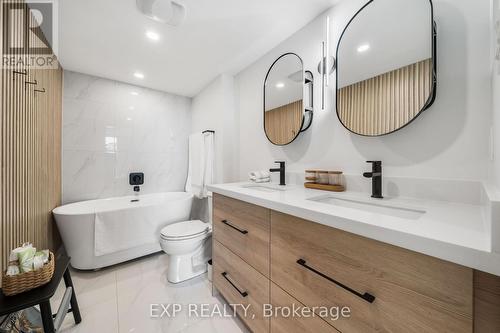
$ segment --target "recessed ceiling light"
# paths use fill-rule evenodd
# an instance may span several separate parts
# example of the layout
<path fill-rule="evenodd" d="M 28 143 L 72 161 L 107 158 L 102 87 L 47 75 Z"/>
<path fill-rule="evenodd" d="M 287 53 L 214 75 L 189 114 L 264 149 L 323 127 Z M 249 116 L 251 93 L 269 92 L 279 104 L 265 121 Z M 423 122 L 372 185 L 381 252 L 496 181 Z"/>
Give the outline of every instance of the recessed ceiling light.
<path fill-rule="evenodd" d="M 146 33 L 146 37 L 150 39 L 150 40 L 157 41 L 160 39 L 160 35 L 157 33 L 153 31 L 149 30 Z"/>
<path fill-rule="evenodd" d="M 126 119 L 127 121 L 131 121 L 133 119 L 131 117 L 127 117 Z"/>
<path fill-rule="evenodd" d="M 136 72 L 132 75 L 135 75 L 133 76 L 139 79 L 144 79 L 144 74 L 140 72 Z"/>
<path fill-rule="evenodd" d="M 357 49 L 357 52 L 360 53 L 362 53 L 368 51 L 370 49 L 370 45 L 368 44 L 364 44 L 360 45 Z"/>
<path fill-rule="evenodd" d="M 279 82 L 276 84 L 276 88 L 280 89 L 283 88 L 284 88 L 285 84 L 283 82 Z"/>
<path fill-rule="evenodd" d="M 130 92 L 130 94 L 135 96 L 139 95 L 139 93 L 135 91 L 131 91 L 133 92 Z"/>

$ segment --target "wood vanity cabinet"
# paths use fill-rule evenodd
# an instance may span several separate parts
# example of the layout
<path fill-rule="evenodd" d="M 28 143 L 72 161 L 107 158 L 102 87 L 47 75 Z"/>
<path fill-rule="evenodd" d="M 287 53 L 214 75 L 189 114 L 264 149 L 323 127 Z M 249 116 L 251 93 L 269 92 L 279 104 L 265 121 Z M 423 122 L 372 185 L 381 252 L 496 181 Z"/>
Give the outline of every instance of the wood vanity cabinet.
<path fill-rule="evenodd" d="M 251 305 L 251 312 L 246 315 L 240 310 L 237 314 L 254 333 L 269 332 L 269 318 L 263 318 L 263 304 L 269 304 L 270 290 L 269 280 L 270 218 L 270 210 L 220 195 L 214 193 L 213 200 L 213 282 L 215 287 L 226 299 L 231 304 Z"/>
<path fill-rule="evenodd" d="M 216 194 L 213 197 L 213 234 L 215 239 L 241 258 L 251 266 L 267 277 L 269 277 L 270 210 L 265 208 Z"/>
<path fill-rule="evenodd" d="M 336 329 L 318 316 L 297 317 L 285 315 L 280 316 L 273 316 L 271 322 L 271 333 L 302 333 L 306 332 L 323 333 L 340 333 Z M 277 285 L 271 282 L 270 290 L 271 294 L 270 300 L 272 305 L 275 309 L 279 307 L 293 308 L 293 306 L 300 307 L 304 307 L 304 305 L 295 299 Z"/>
<path fill-rule="evenodd" d="M 269 318 L 263 318 L 263 305 L 269 303 L 269 279 L 263 275 L 246 263 L 239 257 L 216 240 L 213 244 L 213 282 L 215 286 L 223 295 L 230 304 L 241 304 L 245 306 L 250 305 L 248 312 L 245 313 L 241 307 L 237 307 L 236 310 L 239 316 L 253 332 L 269 332 Z"/>
<path fill-rule="evenodd" d="M 473 270 L 462 266 L 312 222 L 220 195 L 214 193 L 214 244 L 213 248 L 214 286 L 231 303 L 251 304 L 256 313 L 256 319 L 241 318 L 253 332 L 291 333 L 300 332 L 367 333 L 371 332 L 466 333 L 473 332 Z M 315 316 L 292 318 L 275 317 L 265 318 L 259 313 L 268 302 L 274 306 L 289 306 L 293 304 L 309 307 L 350 307 L 350 317 L 337 319 L 322 315 L 319 311 Z"/>
<path fill-rule="evenodd" d="M 460 333 L 472 332 L 472 317 L 473 273 L 472 269 L 332 228 L 288 215 L 272 211 L 271 218 L 271 280 L 296 299 L 309 306 L 349 306 L 352 316 L 332 321 L 328 318 L 324 318 L 342 332 L 440 332 Z M 361 297 L 366 293 L 376 298 L 372 301 Z M 340 287 L 340 283 L 347 288 Z M 297 262 L 304 261 L 302 265 Z"/>

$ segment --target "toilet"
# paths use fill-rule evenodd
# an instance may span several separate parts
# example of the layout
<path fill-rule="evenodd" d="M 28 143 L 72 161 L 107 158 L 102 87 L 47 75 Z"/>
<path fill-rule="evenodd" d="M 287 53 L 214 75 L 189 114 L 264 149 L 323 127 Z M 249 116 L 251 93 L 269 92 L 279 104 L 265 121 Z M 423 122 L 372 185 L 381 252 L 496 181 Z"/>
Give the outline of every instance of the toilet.
<path fill-rule="evenodd" d="M 211 244 L 212 224 L 204 222 L 200 220 L 190 220 L 171 224 L 163 228 L 160 235 L 160 244 L 162 249 L 169 257 L 169 263 L 167 271 L 167 278 L 170 283 L 178 283 L 193 278 L 206 272 L 207 270 L 207 263 L 211 256 Z M 211 196 L 208 201 L 210 221 L 212 208 Z"/>

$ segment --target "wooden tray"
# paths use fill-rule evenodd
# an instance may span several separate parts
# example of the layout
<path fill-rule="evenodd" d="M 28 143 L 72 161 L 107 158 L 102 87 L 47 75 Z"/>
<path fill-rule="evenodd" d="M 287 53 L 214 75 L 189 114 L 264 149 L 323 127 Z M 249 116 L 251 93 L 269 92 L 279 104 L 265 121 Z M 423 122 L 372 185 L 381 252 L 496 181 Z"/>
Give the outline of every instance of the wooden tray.
<path fill-rule="evenodd" d="M 346 190 L 344 186 L 342 185 L 337 185 L 321 184 L 310 182 L 305 182 L 304 185 L 307 188 L 321 190 L 337 192 L 343 192 Z"/>

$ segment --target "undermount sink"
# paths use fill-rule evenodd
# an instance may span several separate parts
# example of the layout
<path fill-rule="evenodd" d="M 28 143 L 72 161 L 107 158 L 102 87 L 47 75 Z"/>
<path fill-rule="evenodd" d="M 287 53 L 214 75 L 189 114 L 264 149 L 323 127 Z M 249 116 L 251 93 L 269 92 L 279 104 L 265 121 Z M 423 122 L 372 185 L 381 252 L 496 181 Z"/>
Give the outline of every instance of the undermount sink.
<path fill-rule="evenodd" d="M 336 206 L 360 210 L 361 211 L 385 215 L 407 219 L 416 220 L 426 213 L 426 211 L 397 205 L 392 205 L 389 203 L 367 201 L 363 201 L 350 198 L 342 198 L 328 195 L 307 199 L 309 200 L 326 204 Z"/>
<path fill-rule="evenodd" d="M 276 184 L 266 183 L 254 183 L 250 184 L 245 184 L 240 186 L 243 188 L 251 189 L 264 192 L 272 192 L 285 191 L 290 188 L 289 187 L 288 185 L 282 186 Z"/>

